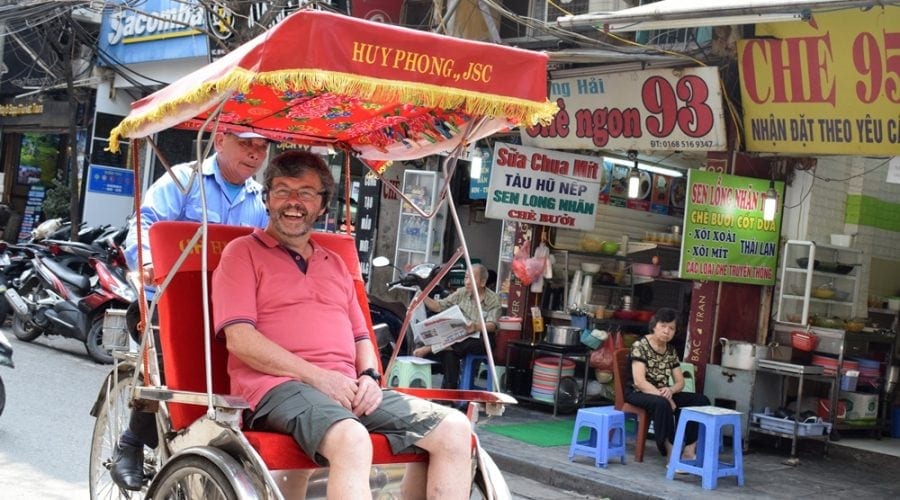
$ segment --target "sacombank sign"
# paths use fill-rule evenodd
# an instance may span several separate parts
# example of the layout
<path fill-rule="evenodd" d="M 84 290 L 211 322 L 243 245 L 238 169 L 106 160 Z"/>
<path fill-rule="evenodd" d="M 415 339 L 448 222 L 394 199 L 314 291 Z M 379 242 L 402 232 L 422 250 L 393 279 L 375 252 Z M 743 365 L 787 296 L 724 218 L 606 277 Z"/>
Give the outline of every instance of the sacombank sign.
<path fill-rule="evenodd" d="M 107 9 L 102 21 L 99 44 L 101 52 L 99 60 L 101 64 L 107 66 L 195 57 L 206 57 L 208 53 L 208 42 L 204 32 L 206 24 L 205 12 L 202 6 L 194 1 L 174 0 L 148 0 L 133 8 L 124 2 Z"/>

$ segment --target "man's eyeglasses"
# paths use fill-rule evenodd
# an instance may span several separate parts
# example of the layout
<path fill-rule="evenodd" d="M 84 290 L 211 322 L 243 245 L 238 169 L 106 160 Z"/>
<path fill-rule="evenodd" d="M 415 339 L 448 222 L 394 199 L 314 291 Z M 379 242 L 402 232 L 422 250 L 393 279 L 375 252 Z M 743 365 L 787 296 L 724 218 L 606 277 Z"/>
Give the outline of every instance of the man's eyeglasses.
<path fill-rule="evenodd" d="M 319 191 L 309 188 L 290 189 L 288 188 L 276 188 L 276 189 L 269 191 L 268 194 L 271 198 L 279 200 L 288 200 L 292 195 L 296 195 L 298 199 L 304 202 L 308 202 L 316 200 L 319 196 L 323 196 L 327 191 Z"/>

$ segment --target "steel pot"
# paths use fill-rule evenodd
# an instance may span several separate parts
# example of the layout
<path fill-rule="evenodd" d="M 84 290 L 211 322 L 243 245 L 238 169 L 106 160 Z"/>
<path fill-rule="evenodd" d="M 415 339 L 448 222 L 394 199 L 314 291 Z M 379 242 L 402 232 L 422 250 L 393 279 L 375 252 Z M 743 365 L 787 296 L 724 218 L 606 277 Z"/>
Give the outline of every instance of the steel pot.
<path fill-rule="evenodd" d="M 545 335 L 544 341 L 551 344 L 567 346 L 572 346 L 580 344 L 580 334 L 583 329 L 573 326 L 562 326 L 552 325 L 547 327 L 547 331 Z"/>
<path fill-rule="evenodd" d="M 720 342 L 722 345 L 722 356 L 721 365 L 727 368 L 747 370 L 753 369 L 757 359 L 766 359 L 768 351 L 768 347 L 741 341 L 731 341 L 721 337 Z"/>

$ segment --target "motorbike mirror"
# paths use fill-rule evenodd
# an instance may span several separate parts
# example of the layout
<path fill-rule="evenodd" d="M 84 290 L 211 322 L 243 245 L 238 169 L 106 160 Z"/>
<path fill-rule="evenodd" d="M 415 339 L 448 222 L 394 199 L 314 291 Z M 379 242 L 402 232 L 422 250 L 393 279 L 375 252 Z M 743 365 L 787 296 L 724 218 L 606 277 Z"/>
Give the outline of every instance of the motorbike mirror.
<path fill-rule="evenodd" d="M 438 266 L 433 263 L 429 263 L 425 263 L 419 264 L 412 268 L 409 273 L 417 276 L 422 279 L 426 279 L 430 277 L 433 272 Z"/>
<path fill-rule="evenodd" d="M 376 256 L 372 261 L 372 265 L 377 268 L 385 267 L 391 265 L 390 261 L 387 257 L 383 256 Z"/>

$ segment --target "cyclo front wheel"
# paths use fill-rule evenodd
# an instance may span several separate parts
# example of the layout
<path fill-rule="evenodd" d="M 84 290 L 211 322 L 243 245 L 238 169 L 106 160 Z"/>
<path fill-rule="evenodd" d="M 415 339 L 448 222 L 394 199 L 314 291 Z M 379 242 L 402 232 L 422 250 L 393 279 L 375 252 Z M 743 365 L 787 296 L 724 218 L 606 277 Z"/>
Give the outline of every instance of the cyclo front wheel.
<path fill-rule="evenodd" d="M 237 500 L 237 493 L 223 471 L 211 460 L 203 456 L 193 455 L 182 455 L 172 459 L 153 481 L 147 495 L 151 498 L 162 500 Z"/>
<path fill-rule="evenodd" d="M 123 492 L 112 480 L 109 469 L 115 448 L 120 435 L 128 425 L 131 411 L 129 404 L 133 385 L 131 373 L 121 372 L 117 374 L 113 372 L 106 380 L 105 400 L 98 406 L 92 437 L 89 465 L 89 488 L 91 500 L 134 499 L 144 498 L 143 491 L 131 492 Z"/>

